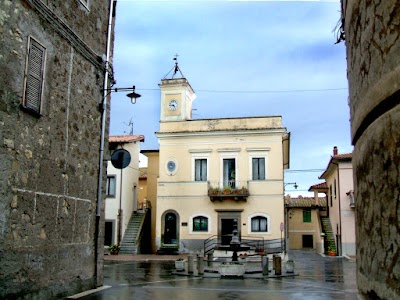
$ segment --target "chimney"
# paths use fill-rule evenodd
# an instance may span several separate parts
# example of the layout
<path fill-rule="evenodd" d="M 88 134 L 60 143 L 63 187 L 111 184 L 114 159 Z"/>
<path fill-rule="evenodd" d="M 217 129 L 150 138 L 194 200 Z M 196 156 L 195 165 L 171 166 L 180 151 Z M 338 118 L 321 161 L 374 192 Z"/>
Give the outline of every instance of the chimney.
<path fill-rule="evenodd" d="M 334 146 L 333 151 L 333 156 L 337 156 L 338 154 L 338 150 L 337 146 Z"/>

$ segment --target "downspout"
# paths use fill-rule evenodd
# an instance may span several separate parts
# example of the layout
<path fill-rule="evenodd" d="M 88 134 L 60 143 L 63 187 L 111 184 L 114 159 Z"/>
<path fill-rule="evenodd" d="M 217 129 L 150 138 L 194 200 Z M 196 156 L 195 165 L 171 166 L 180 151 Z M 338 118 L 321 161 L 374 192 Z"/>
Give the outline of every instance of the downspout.
<path fill-rule="evenodd" d="M 341 214 L 342 216 L 341 207 L 340 188 L 340 175 L 339 166 L 337 163 L 333 162 L 331 163 L 337 166 L 337 174 L 338 178 L 337 183 L 338 187 L 337 188 L 337 192 L 339 208 L 339 227 L 338 234 L 339 238 L 338 241 L 340 245 L 339 250 L 338 256 L 341 256 L 342 254 L 342 237 L 341 232 L 342 234 L 342 229 Z"/>
<path fill-rule="evenodd" d="M 98 186 L 97 193 L 96 213 L 95 236 L 95 273 L 96 283 L 98 286 L 103 284 L 99 284 L 99 268 L 98 264 L 99 254 L 99 245 L 100 223 L 101 209 L 102 191 L 103 171 L 104 149 L 104 145 L 106 122 L 106 118 L 107 98 L 109 94 L 107 91 L 108 85 L 109 69 L 107 65 L 109 62 L 111 54 L 110 55 L 111 50 L 112 26 L 113 22 L 114 10 L 117 0 L 110 0 L 109 9 L 108 26 L 107 33 L 106 56 L 106 66 L 104 74 L 103 93 L 103 98 L 100 104 L 102 116 L 101 117 L 101 135 L 100 139 L 99 160 Z"/>

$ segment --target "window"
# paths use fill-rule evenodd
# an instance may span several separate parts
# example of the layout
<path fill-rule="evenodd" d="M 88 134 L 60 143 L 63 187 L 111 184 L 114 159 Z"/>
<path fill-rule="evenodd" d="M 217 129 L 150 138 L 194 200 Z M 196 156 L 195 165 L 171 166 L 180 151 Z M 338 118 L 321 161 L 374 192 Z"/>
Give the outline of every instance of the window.
<path fill-rule="evenodd" d="M 195 159 L 195 181 L 207 181 L 207 159 Z"/>
<path fill-rule="evenodd" d="M 330 185 L 329 188 L 330 204 L 331 208 L 333 206 L 333 202 L 332 189 L 332 185 Z"/>
<path fill-rule="evenodd" d="M 116 185 L 116 180 L 115 175 L 111 175 L 113 176 L 107 176 L 106 189 L 106 196 L 109 197 L 115 197 Z"/>
<path fill-rule="evenodd" d="M 268 220 L 266 217 L 260 216 L 256 216 L 251 219 L 251 231 L 254 232 L 268 232 Z"/>
<path fill-rule="evenodd" d="M 336 179 L 335 177 L 334 182 L 334 196 L 336 200 L 337 194 Z"/>
<path fill-rule="evenodd" d="M 200 232 L 198 231 L 204 232 L 202 231 L 207 232 L 208 230 L 208 218 L 203 216 L 198 216 L 194 218 L 193 219 L 193 231 L 196 232 Z"/>
<path fill-rule="evenodd" d="M 255 180 L 265 180 L 265 158 L 252 158 L 252 179 Z"/>
<path fill-rule="evenodd" d="M 311 222 L 311 209 L 303 209 L 303 222 Z"/>
<path fill-rule="evenodd" d="M 234 158 L 232 159 L 223 159 L 223 183 L 224 187 L 229 186 L 233 188 L 237 187 L 236 186 L 235 181 L 235 160 Z"/>
<path fill-rule="evenodd" d="M 22 103 L 23 107 L 28 110 L 37 114 L 41 113 L 42 100 L 42 96 L 44 76 L 44 70 L 46 53 L 46 49 L 31 37 L 30 36 L 28 44 L 28 50 L 26 64 L 24 87 L 24 91 Z"/>

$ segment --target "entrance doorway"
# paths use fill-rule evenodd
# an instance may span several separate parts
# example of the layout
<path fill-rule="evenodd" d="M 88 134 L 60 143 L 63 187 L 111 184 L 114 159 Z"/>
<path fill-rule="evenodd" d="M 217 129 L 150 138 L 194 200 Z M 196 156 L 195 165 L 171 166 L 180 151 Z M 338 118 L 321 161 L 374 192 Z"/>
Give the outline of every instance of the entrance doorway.
<path fill-rule="evenodd" d="M 226 246 L 230 244 L 232 237 L 232 233 L 234 229 L 236 223 L 239 239 L 241 236 L 241 212 L 244 210 L 218 210 L 218 240 L 221 246 Z"/>
<path fill-rule="evenodd" d="M 305 248 L 313 248 L 313 235 L 302 235 L 302 247 Z"/>
<path fill-rule="evenodd" d="M 232 232 L 234 228 L 234 219 L 221 219 L 221 244 L 224 245 L 229 245 L 232 238 Z"/>
<path fill-rule="evenodd" d="M 177 244 L 177 218 L 175 214 L 171 212 L 170 212 L 165 215 L 164 226 L 164 244 Z"/>

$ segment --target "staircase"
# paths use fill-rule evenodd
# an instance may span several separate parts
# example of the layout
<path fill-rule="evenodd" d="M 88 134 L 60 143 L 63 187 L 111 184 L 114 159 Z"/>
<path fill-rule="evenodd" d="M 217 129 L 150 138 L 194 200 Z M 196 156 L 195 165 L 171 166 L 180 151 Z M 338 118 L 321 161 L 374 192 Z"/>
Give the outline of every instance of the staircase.
<path fill-rule="evenodd" d="M 328 247 L 329 247 L 334 251 L 336 252 L 336 246 L 335 239 L 332 228 L 331 223 L 329 217 L 320 217 L 322 226 L 322 229 L 325 234 L 325 239 L 326 243 L 325 247 L 325 251 L 327 251 Z"/>
<path fill-rule="evenodd" d="M 138 254 L 140 251 L 140 237 L 147 211 L 143 212 L 145 213 L 139 212 L 133 213 L 131 217 L 126 230 L 125 231 L 120 247 L 119 254 Z"/>

